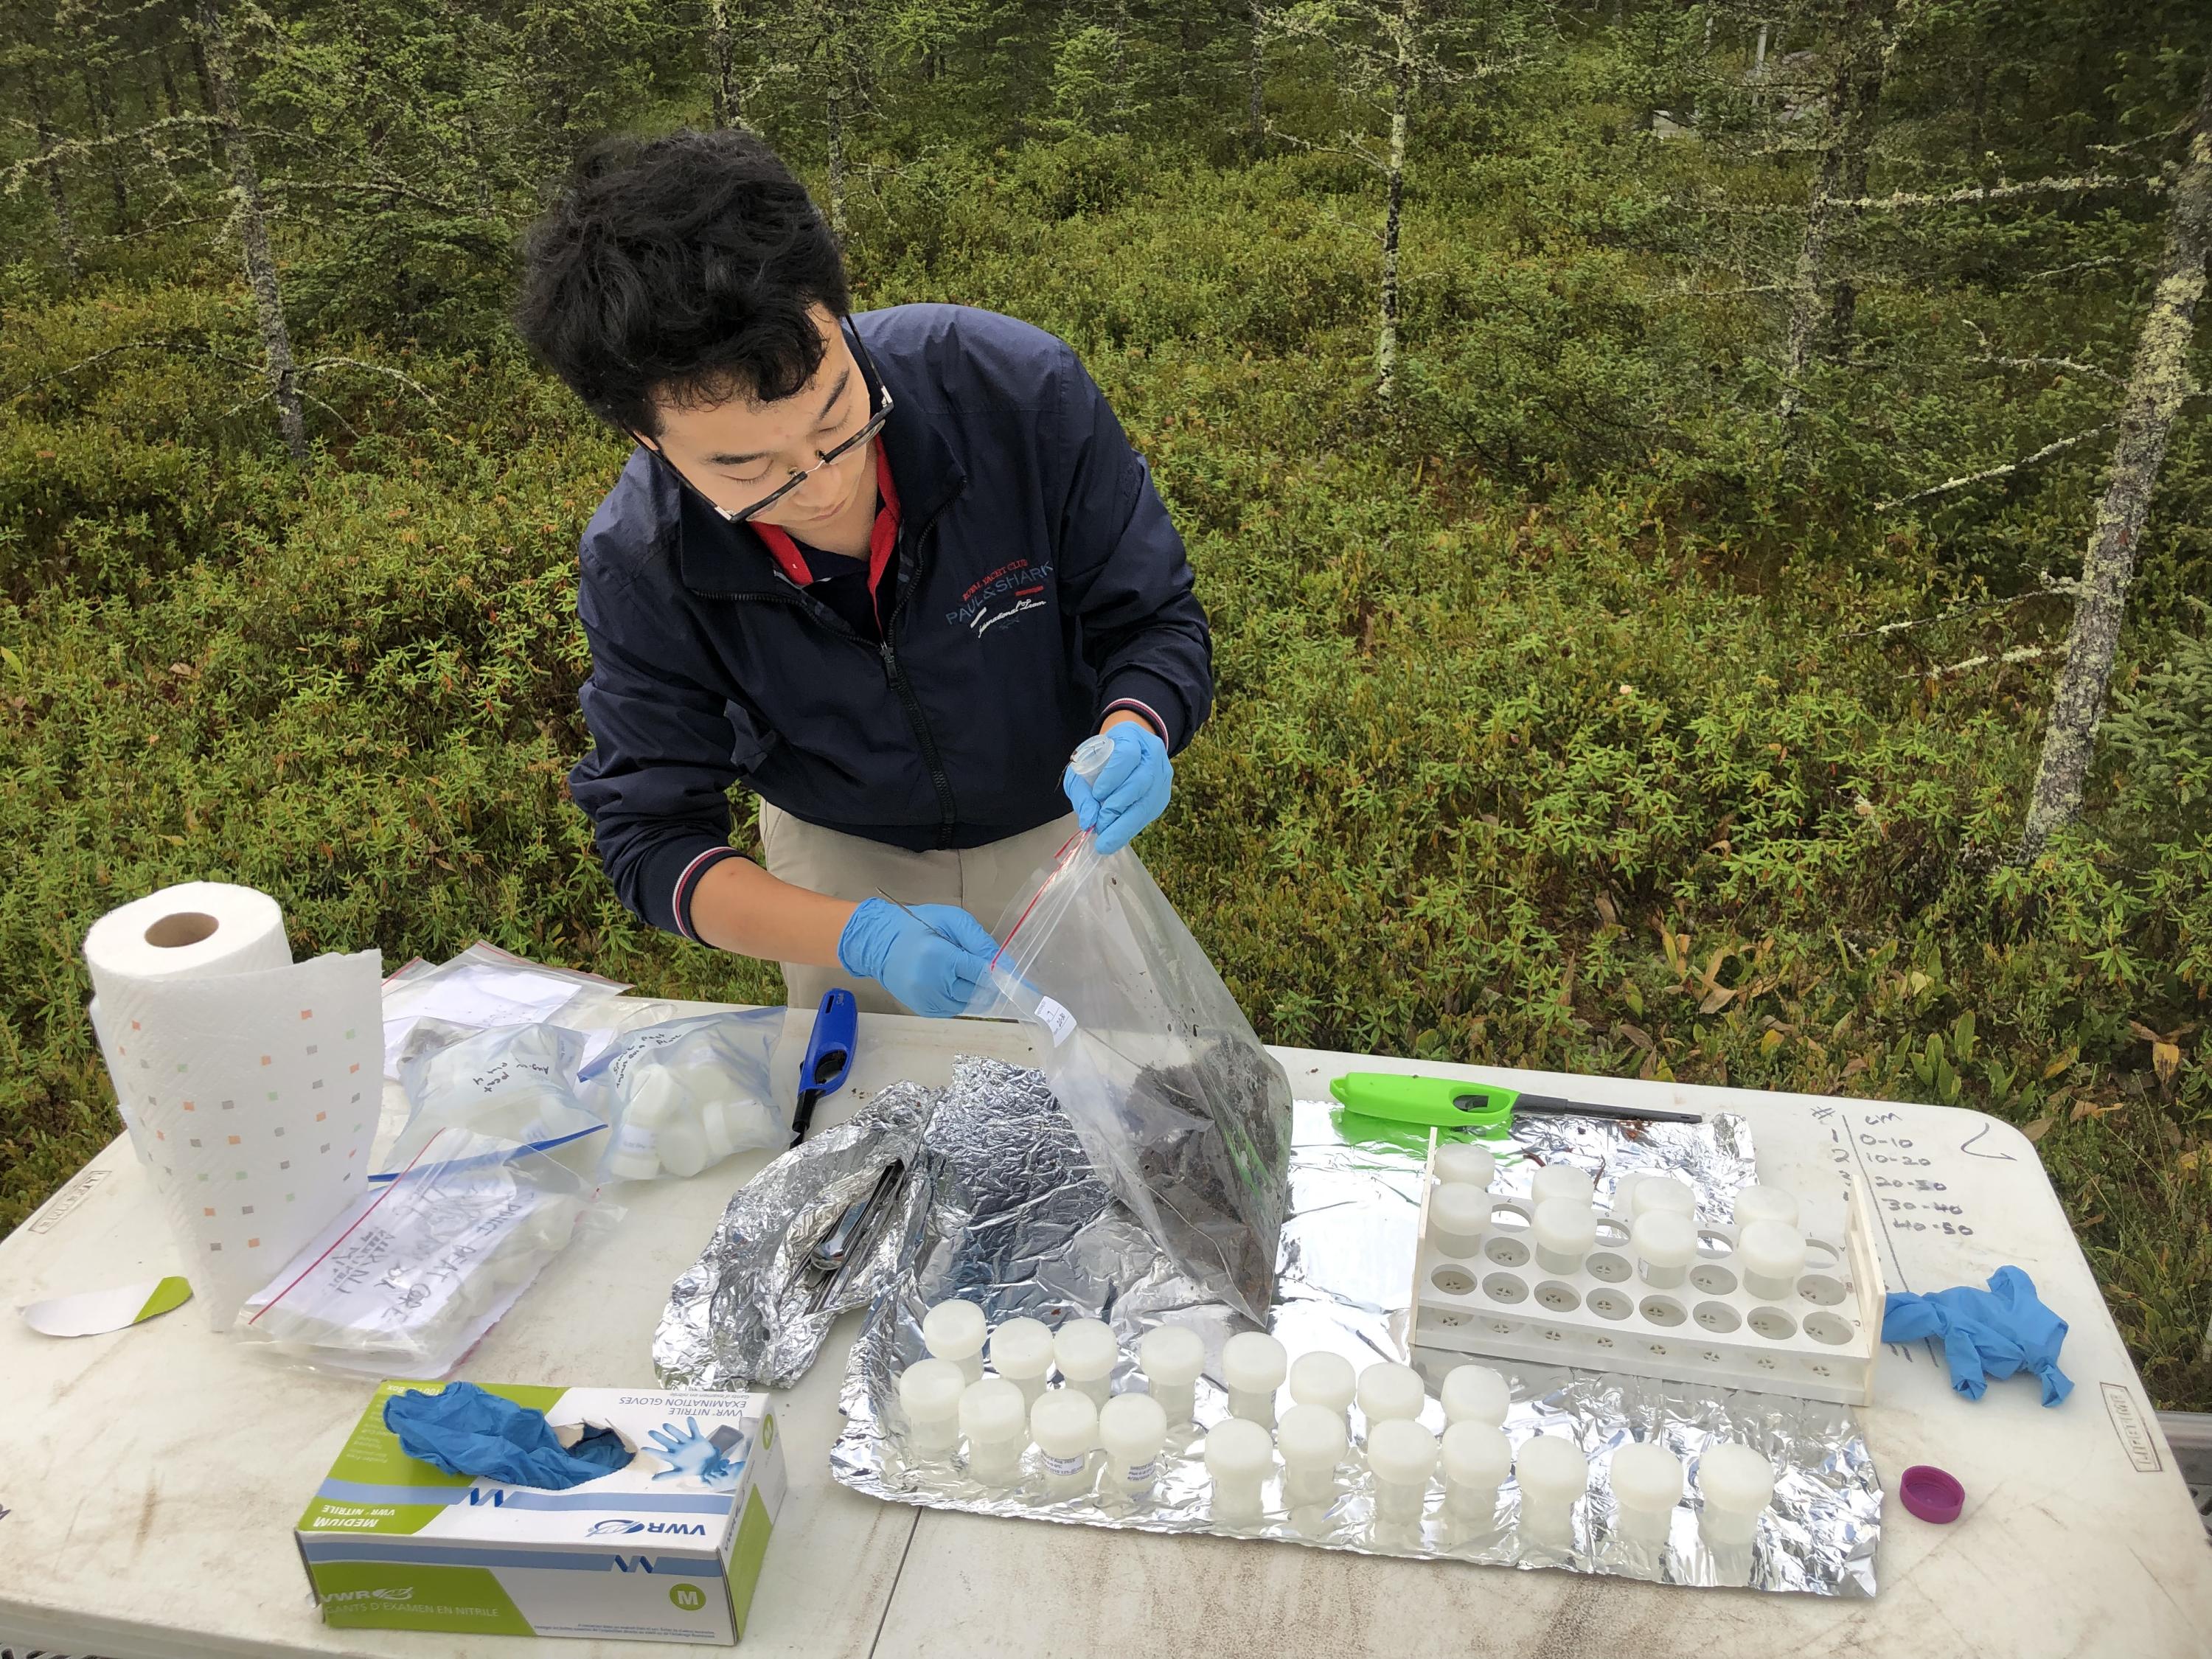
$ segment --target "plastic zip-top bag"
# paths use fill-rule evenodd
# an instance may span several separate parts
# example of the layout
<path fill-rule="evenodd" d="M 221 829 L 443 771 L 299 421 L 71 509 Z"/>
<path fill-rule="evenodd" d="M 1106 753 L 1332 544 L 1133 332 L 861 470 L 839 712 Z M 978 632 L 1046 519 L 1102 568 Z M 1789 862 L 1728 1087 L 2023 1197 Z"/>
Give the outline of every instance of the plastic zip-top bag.
<path fill-rule="evenodd" d="M 606 1179 L 689 1178 L 744 1150 L 785 1147 L 791 1137 L 788 1113 L 777 1110 L 770 1075 L 771 1057 L 784 1023 L 785 1010 L 767 1008 L 684 1018 L 629 1030 L 582 1072 L 583 1083 L 612 1126 L 599 1173 Z"/>
<path fill-rule="evenodd" d="M 580 1175 L 589 1176 L 605 1152 L 606 1120 L 590 1108 L 577 1081 L 586 1040 L 574 1030 L 541 1023 L 481 1030 L 425 1018 L 416 1024 L 403 1048 L 400 1074 L 410 1115 L 393 1145 L 382 1155 L 380 1180 L 410 1163 L 440 1129 L 460 1129 L 530 1147 Z"/>
<path fill-rule="evenodd" d="M 1211 963 L 1133 851 L 1099 855 L 1091 830 L 1077 835 L 1000 920 L 991 978 L 1001 998 L 1043 1034 L 1042 1066 L 1092 1159 L 1121 1199 L 1189 1277 L 1263 1326 L 1272 1297 L 1288 1186 L 1292 1095 L 1285 1073 L 1263 1047 Z M 1076 750 L 1075 769 L 1094 779 L 1111 745 L 1095 738 Z"/>

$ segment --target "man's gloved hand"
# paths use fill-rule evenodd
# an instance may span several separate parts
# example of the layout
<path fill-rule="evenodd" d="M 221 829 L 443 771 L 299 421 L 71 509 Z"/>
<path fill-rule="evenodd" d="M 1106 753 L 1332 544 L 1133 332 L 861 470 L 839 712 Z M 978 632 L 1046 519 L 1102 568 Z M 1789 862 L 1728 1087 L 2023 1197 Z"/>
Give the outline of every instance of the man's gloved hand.
<path fill-rule="evenodd" d="M 1113 753 L 1095 781 L 1085 780 L 1071 767 L 1063 774 L 1063 789 L 1075 810 L 1080 829 L 1097 830 L 1096 848 L 1103 855 L 1119 851 L 1166 808 L 1172 789 L 1172 766 L 1164 742 L 1140 719 L 1117 723 L 1103 734 L 1113 743 Z"/>
<path fill-rule="evenodd" d="M 918 1015 L 945 1018 L 962 1014 L 989 994 L 978 994 L 987 981 L 988 963 L 999 949 L 996 940 L 971 916 L 957 906 L 927 904 L 915 907 L 912 914 L 881 898 L 872 898 L 860 902 L 840 936 L 837 957 L 848 972 L 874 980 Z"/>

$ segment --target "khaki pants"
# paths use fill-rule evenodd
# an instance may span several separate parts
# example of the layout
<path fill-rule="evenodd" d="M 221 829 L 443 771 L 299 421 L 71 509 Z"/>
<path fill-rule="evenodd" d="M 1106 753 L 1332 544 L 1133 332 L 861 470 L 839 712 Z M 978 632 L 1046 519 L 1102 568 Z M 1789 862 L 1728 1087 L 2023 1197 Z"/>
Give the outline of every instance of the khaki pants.
<path fill-rule="evenodd" d="M 812 825 L 763 800 L 759 805 L 759 829 L 766 869 L 777 878 L 801 888 L 854 902 L 887 895 L 908 905 L 938 903 L 963 907 L 988 930 L 995 928 L 1006 905 L 1026 892 L 1030 878 L 1077 830 L 1073 813 L 1020 835 L 966 850 L 910 851 Z M 832 986 L 844 986 L 854 993 L 862 1011 L 880 1013 L 910 1012 L 876 981 L 856 979 L 839 967 L 786 963 L 781 963 L 790 1006 L 812 1009 Z"/>

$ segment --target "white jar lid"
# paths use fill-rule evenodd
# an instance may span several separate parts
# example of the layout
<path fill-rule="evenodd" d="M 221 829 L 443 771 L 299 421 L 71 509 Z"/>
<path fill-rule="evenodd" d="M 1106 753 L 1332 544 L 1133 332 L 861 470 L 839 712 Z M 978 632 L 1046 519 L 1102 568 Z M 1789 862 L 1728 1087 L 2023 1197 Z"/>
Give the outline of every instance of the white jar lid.
<path fill-rule="evenodd" d="M 1633 1195 L 1638 1187 L 1646 1180 L 1652 1178 L 1646 1171 L 1631 1171 L 1619 1176 L 1615 1182 L 1611 1196 L 1612 1212 L 1623 1218 L 1632 1219 L 1635 1213 Z"/>
<path fill-rule="evenodd" d="M 1590 1201 L 1594 1188 L 1592 1178 L 1582 1170 L 1566 1163 L 1553 1163 L 1538 1169 L 1532 1180 L 1531 1192 L 1534 1202 L 1538 1205 L 1560 1199 L 1577 1200 L 1586 1204 Z"/>
<path fill-rule="evenodd" d="M 1530 1228 L 1536 1249 L 1569 1254 L 1586 1253 L 1595 1242 L 1595 1216 L 1588 1200 L 1561 1198 L 1539 1203 L 1534 1209 Z"/>
<path fill-rule="evenodd" d="M 1286 1463 L 1299 1467 L 1334 1467 L 1343 1460 L 1349 1445 L 1345 1421 L 1337 1412 L 1319 1404 L 1297 1404 L 1287 1408 L 1279 1418 L 1275 1437 Z"/>
<path fill-rule="evenodd" d="M 1778 1186 L 1755 1184 L 1741 1188 L 1735 1196 L 1733 1215 L 1739 1228 L 1757 1221 L 1776 1221 L 1794 1226 L 1799 1224 L 1800 1206 L 1795 1194 Z"/>
<path fill-rule="evenodd" d="M 1091 1396 L 1077 1389 L 1053 1389 L 1040 1395 L 1031 1408 L 1030 1418 L 1031 1434 L 1039 1446 L 1050 1456 L 1064 1459 L 1084 1453 L 1097 1443 L 1098 1408 Z"/>
<path fill-rule="evenodd" d="M 1447 1374 L 1438 1395 L 1449 1423 L 1474 1422 L 1494 1426 L 1503 1423 L 1510 1404 L 1510 1387 L 1503 1375 L 1492 1368 L 1478 1364 L 1460 1364 Z"/>
<path fill-rule="evenodd" d="M 1260 1425 L 1243 1419 L 1228 1419 L 1212 1429 L 1204 1440 L 1204 1460 L 1209 1473 L 1218 1477 L 1243 1478 L 1262 1476 L 1272 1468 L 1273 1459 L 1273 1436 Z"/>
<path fill-rule="evenodd" d="M 1025 1381 L 1043 1376 L 1053 1365 L 1054 1340 L 1050 1329 L 1041 1322 L 1029 1317 L 1018 1317 L 1001 1322 L 992 1331 L 989 1340 L 989 1358 L 994 1368 L 1001 1376 Z"/>
<path fill-rule="evenodd" d="M 1492 1184 L 1496 1174 L 1496 1155 L 1491 1148 L 1476 1143 L 1440 1142 L 1432 1162 L 1433 1171 L 1439 1181 L 1470 1184 L 1485 1190 Z"/>
<path fill-rule="evenodd" d="M 1471 1183 L 1454 1181 L 1439 1184 L 1431 1195 L 1429 1214 L 1431 1229 L 1465 1236 L 1480 1233 L 1488 1224 L 1492 1209 L 1492 1200 L 1487 1191 Z"/>
<path fill-rule="evenodd" d="M 1370 1425 L 1390 1419 L 1413 1419 L 1419 1418 L 1425 1400 L 1425 1387 L 1418 1371 L 1406 1365 L 1384 1361 L 1370 1366 L 1359 1374 L 1357 1388 L 1357 1401 Z"/>
<path fill-rule="evenodd" d="M 1282 1385 L 1287 1372 L 1289 1357 L 1281 1341 L 1261 1332 L 1243 1332 L 1229 1338 L 1223 1349 L 1222 1370 L 1224 1385 L 1232 1389 L 1271 1392 Z"/>
<path fill-rule="evenodd" d="M 1695 1256 L 1697 1242 L 1696 1228 L 1688 1217 L 1664 1209 L 1648 1209 L 1638 1217 L 1632 1230 L 1632 1247 L 1639 1259 L 1658 1267 L 1686 1267 Z"/>
<path fill-rule="evenodd" d="M 1524 1493 L 1542 1502 L 1579 1497 L 1588 1484 L 1589 1465 L 1577 1443 L 1561 1435 L 1540 1434 L 1521 1446 L 1515 1458 L 1515 1474 Z"/>
<path fill-rule="evenodd" d="M 1662 1212 L 1675 1213 L 1690 1219 L 1696 1212 L 1696 1194 L 1687 1183 L 1673 1177 L 1647 1172 L 1631 1194 L 1631 1218 L 1639 1218 L 1647 1212 Z"/>
<path fill-rule="evenodd" d="M 1770 1504 L 1776 1483 L 1774 1471 L 1765 1456 L 1741 1443 L 1729 1443 L 1708 1448 L 1698 1458 L 1697 1468 L 1698 1493 L 1707 1506 L 1734 1514 L 1757 1516 Z"/>
<path fill-rule="evenodd" d="M 1680 1500 L 1685 1488 L 1681 1461 L 1665 1447 L 1650 1441 L 1623 1444 L 1613 1454 L 1608 1479 L 1616 1499 L 1625 1507 L 1643 1510 L 1669 1508 Z"/>
<path fill-rule="evenodd" d="M 1290 1391 L 1294 1402 L 1323 1407 L 1340 1414 L 1352 1402 L 1356 1393 L 1355 1376 L 1350 1362 L 1338 1354 L 1323 1351 L 1304 1354 L 1291 1364 L 1288 1374 Z"/>
<path fill-rule="evenodd" d="M 1443 1436 L 1441 1450 L 1443 1470 L 1447 1481 L 1492 1491 L 1503 1483 L 1513 1462 L 1510 1443 L 1501 1429 L 1487 1422 L 1463 1420 L 1453 1423 Z"/>
<path fill-rule="evenodd" d="M 1054 1337 L 1054 1353 L 1057 1364 L 1063 1376 L 1071 1381 L 1087 1382 L 1109 1377 L 1119 1358 L 1118 1342 L 1111 1328 L 1101 1321 L 1086 1319 L 1070 1322 L 1061 1327 Z"/>
<path fill-rule="evenodd" d="M 1098 1413 L 1098 1433 L 1103 1445 L 1111 1458 L 1132 1465 L 1147 1462 L 1161 1449 L 1168 1428 L 1164 1409 L 1147 1394 L 1128 1393 L 1115 1396 Z"/>
<path fill-rule="evenodd" d="M 963 1361 L 981 1352 L 984 1346 L 988 1325 L 981 1310 L 971 1302 L 950 1300 L 933 1305 L 924 1316 L 921 1329 L 924 1342 L 933 1357 Z"/>
<path fill-rule="evenodd" d="M 1742 1228 L 1736 1242 L 1738 1263 L 1746 1273 L 1768 1279 L 1795 1279 L 1805 1267 L 1807 1254 L 1804 1236 L 1795 1227 L 1780 1221 L 1756 1221 Z"/>
<path fill-rule="evenodd" d="M 1023 1435 L 1026 1427 L 1027 1405 L 1022 1390 L 1015 1383 L 1002 1377 L 991 1376 L 969 1385 L 961 1396 L 958 1410 L 960 1431 L 972 1439 L 986 1442 L 1000 1442 Z"/>
<path fill-rule="evenodd" d="M 1196 1332 L 1185 1326 L 1164 1324 L 1146 1334 L 1139 1341 L 1138 1352 L 1139 1366 L 1152 1383 L 1173 1386 L 1194 1382 L 1202 1370 L 1206 1357 L 1204 1341 Z"/>
<path fill-rule="evenodd" d="M 1425 1485 L 1435 1468 L 1439 1450 L 1437 1437 L 1418 1422 L 1397 1418 L 1371 1426 L 1366 1440 L 1366 1461 L 1378 1480 L 1401 1485 Z"/>
<path fill-rule="evenodd" d="M 968 1377 L 958 1363 L 939 1358 L 930 1358 L 908 1365 L 899 1379 L 900 1402 L 910 1421 L 937 1422 L 957 1417 Z"/>

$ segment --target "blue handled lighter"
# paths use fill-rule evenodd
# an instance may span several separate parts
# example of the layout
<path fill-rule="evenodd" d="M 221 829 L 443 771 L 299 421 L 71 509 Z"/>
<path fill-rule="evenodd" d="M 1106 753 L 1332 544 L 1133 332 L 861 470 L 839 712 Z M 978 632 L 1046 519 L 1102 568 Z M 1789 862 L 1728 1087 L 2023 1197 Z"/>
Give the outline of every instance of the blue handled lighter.
<path fill-rule="evenodd" d="M 793 1121 L 793 1147 L 803 1143 L 818 1101 L 839 1089 L 848 1076 L 857 1035 L 857 1003 L 851 991 L 840 986 L 823 994 L 800 1073 L 801 1083 Z"/>

